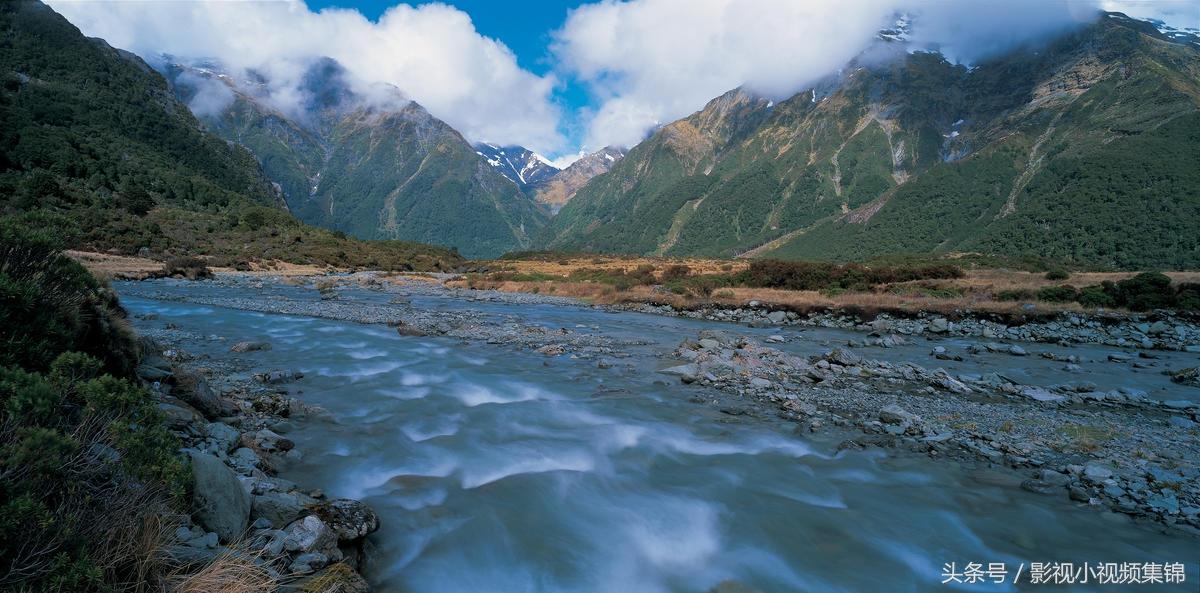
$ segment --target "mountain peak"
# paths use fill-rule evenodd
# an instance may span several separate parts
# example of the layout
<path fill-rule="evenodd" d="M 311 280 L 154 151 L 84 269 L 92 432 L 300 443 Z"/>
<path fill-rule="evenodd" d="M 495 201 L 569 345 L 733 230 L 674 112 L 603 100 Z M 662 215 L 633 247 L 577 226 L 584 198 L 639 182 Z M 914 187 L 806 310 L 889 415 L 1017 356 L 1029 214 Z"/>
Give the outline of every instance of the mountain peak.
<path fill-rule="evenodd" d="M 559 169 L 542 156 L 523 147 L 515 145 L 501 146 L 492 143 L 482 142 L 474 145 L 476 153 L 483 158 L 497 171 L 517 185 L 522 192 L 527 192 L 534 186 L 547 180 L 559 172 Z"/>

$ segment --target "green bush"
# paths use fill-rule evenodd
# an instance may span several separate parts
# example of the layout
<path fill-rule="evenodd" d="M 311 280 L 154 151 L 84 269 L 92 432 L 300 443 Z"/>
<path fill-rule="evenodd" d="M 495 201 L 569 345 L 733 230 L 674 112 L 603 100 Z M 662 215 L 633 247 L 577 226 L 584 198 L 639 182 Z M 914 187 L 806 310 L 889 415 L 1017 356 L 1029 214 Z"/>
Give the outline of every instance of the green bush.
<path fill-rule="evenodd" d="M 1000 301 L 1028 301 L 1033 300 L 1036 296 L 1033 291 L 1026 289 L 999 290 L 995 295 L 996 299 Z"/>
<path fill-rule="evenodd" d="M 1045 279 L 1055 281 L 1067 280 L 1070 276 L 1069 272 L 1060 268 L 1054 268 L 1045 273 Z"/>
<path fill-rule="evenodd" d="M 1077 301 L 1081 305 L 1088 308 L 1107 308 L 1117 306 L 1117 301 L 1103 286 L 1097 285 L 1093 285 L 1082 288 L 1077 296 Z"/>
<path fill-rule="evenodd" d="M 895 267 L 868 267 L 858 264 L 835 264 L 823 262 L 784 261 L 778 260 L 754 260 L 747 269 L 738 275 L 738 282 L 750 287 L 777 288 L 791 290 L 819 290 L 831 288 L 840 288 L 850 290 L 864 290 L 877 285 L 924 280 L 962 278 L 964 274 L 960 267 L 947 264 L 936 264 Z"/>
<path fill-rule="evenodd" d="M 1158 308 L 1169 308 L 1175 305 L 1175 292 L 1171 285 L 1171 279 L 1163 274 L 1155 272 L 1145 272 L 1128 279 L 1117 282 L 1115 288 L 1118 303 L 1133 311 L 1145 311 Z"/>
<path fill-rule="evenodd" d="M 1045 287 L 1039 290 L 1036 297 L 1040 301 L 1055 303 L 1063 303 L 1074 302 L 1078 296 L 1078 292 L 1075 287 L 1069 285 L 1055 286 Z"/>

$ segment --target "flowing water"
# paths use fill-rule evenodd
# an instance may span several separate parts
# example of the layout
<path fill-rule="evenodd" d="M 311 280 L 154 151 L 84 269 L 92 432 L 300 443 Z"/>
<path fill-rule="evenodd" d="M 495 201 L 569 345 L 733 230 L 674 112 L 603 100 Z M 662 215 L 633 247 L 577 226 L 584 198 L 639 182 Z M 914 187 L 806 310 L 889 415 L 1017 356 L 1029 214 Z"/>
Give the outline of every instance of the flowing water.
<path fill-rule="evenodd" d="M 727 580 L 764 592 L 869 592 L 942 591 L 944 563 L 1006 563 L 1011 572 L 1030 562 L 1187 562 L 1188 584 L 1142 587 L 1149 591 L 1196 591 L 1196 541 L 1138 525 L 1121 515 L 1079 508 L 1065 500 L 1022 492 L 1007 474 L 913 456 L 836 450 L 836 442 L 794 433 L 788 422 L 727 416 L 692 399 L 705 392 L 656 375 L 664 351 L 702 328 L 730 329 L 725 325 L 561 306 L 513 306 L 448 299 L 413 300 L 418 307 L 523 313 L 529 321 L 652 341 L 604 370 L 593 361 L 547 356 L 509 346 L 400 336 L 387 327 L 235 310 L 124 296 L 123 301 L 133 313 L 154 313 L 182 330 L 224 338 L 188 344 L 189 352 L 226 356 L 231 341 L 269 339 L 274 349 L 249 355 L 262 368 L 299 369 L 306 377 L 291 387 L 296 396 L 329 412 L 289 433 L 305 457 L 281 476 L 340 497 L 360 498 L 372 505 L 383 519 L 366 574 L 381 592 L 705 592 Z M 840 334 L 815 330 L 801 333 L 788 348 L 817 351 Z M 966 591 L 1015 591 L 1010 575 L 1006 583 L 957 585 Z M 1122 586 L 1075 585 L 1069 591 L 1121 591 Z M 361 290 L 342 298 L 387 299 Z M 203 289 L 248 295 L 245 289 Z M 167 290 L 201 290 L 163 283 Z"/>

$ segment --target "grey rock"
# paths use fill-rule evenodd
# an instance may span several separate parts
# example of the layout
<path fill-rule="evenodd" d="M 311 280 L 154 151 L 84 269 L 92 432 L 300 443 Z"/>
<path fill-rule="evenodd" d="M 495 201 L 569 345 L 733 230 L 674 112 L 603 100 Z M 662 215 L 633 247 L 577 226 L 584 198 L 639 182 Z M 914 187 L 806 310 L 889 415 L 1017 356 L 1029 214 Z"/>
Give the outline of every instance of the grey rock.
<path fill-rule="evenodd" d="M 773 311 L 767 315 L 768 321 L 774 324 L 780 324 L 787 320 L 787 313 L 784 311 Z"/>
<path fill-rule="evenodd" d="M 230 350 L 234 352 L 242 353 L 256 351 L 263 351 L 270 350 L 272 346 L 269 342 L 242 341 L 234 344 Z"/>
<path fill-rule="evenodd" d="M 238 538 L 245 529 L 248 522 L 251 505 L 250 495 L 230 469 L 214 456 L 193 451 L 190 456 L 194 483 L 193 490 L 193 508 L 195 517 L 199 523 L 210 531 L 215 532 L 222 542 L 229 542 Z"/>
<path fill-rule="evenodd" d="M 232 451 L 236 448 L 240 435 L 238 430 L 226 424 L 218 422 L 211 422 L 206 427 L 206 433 L 209 439 L 216 443 L 223 452 L 228 453 Z"/>
<path fill-rule="evenodd" d="M 1008 353 L 1015 356 L 1027 356 L 1027 351 L 1020 346 L 1013 344 L 1008 349 Z"/>
<path fill-rule="evenodd" d="M 1089 481 L 1098 482 L 1111 478 L 1113 474 L 1112 470 L 1099 462 L 1089 462 L 1084 466 L 1083 473 L 1084 478 Z"/>
<path fill-rule="evenodd" d="M 257 518 L 266 519 L 271 526 L 280 527 L 288 525 L 308 512 L 307 508 L 318 503 L 317 499 L 297 491 L 291 492 L 267 492 L 253 497 L 251 516 Z"/>
<path fill-rule="evenodd" d="M 373 509 L 360 501 L 349 499 L 337 499 L 319 505 L 314 510 L 322 519 L 340 541 L 352 541 L 366 536 L 379 528 L 379 518 Z"/>
<path fill-rule="evenodd" d="M 950 324 L 948 320 L 941 317 L 937 317 L 930 321 L 928 328 L 928 331 L 934 333 L 944 333 L 948 332 L 950 328 Z"/>
<path fill-rule="evenodd" d="M 287 534 L 284 540 L 284 547 L 287 551 L 304 553 L 313 552 L 326 552 L 336 548 L 337 542 L 337 536 L 321 519 L 314 515 L 309 515 L 294 522 L 285 530 Z"/>
<path fill-rule="evenodd" d="M 825 359 L 830 362 L 843 366 L 856 366 L 862 363 L 862 357 L 844 348 L 835 348 L 826 355 Z"/>

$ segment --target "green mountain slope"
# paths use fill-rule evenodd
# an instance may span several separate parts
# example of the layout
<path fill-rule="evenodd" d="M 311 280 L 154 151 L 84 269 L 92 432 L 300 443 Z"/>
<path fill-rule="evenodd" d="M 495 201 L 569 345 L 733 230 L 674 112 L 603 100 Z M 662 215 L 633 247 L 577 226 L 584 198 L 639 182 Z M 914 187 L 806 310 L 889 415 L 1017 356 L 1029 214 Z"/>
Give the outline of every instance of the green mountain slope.
<path fill-rule="evenodd" d="M 1200 91 L 1200 53 L 1194 45 L 1169 41 L 1146 23 L 1111 15 L 1042 47 L 1020 50 L 969 69 L 947 63 L 938 53 L 909 53 L 899 44 L 881 44 L 835 79 L 771 106 L 735 91 L 749 112 L 726 112 L 717 101 L 687 119 L 670 124 L 637 147 L 609 173 L 595 178 L 566 206 L 542 238 L 551 247 L 649 253 L 836 259 L 861 259 L 889 253 L 972 251 L 1011 255 L 1034 254 L 1087 264 L 1123 267 L 1200 267 L 1200 236 L 1186 229 L 1200 226 L 1200 146 L 1196 132 Z M 747 121 L 755 128 L 740 134 L 706 133 L 694 121 L 724 122 L 734 128 Z M 698 137 L 683 145 L 670 142 L 683 129 L 698 129 Z M 652 213 L 614 228 L 611 223 L 638 211 Z"/>
<path fill-rule="evenodd" d="M 180 99 L 190 102 L 202 84 L 224 84 L 232 94 L 232 102 L 221 111 L 200 116 L 209 130 L 254 152 L 266 174 L 280 186 L 291 210 L 304 222 L 370 239 L 403 239 L 446 245 L 472 257 L 492 256 L 530 246 L 530 235 L 545 225 L 546 213 L 485 161 L 459 133 L 414 102 L 404 100 L 395 89 L 378 89 L 395 95 L 383 101 L 364 98 L 351 89 L 346 73 L 335 61 L 325 59 L 311 67 L 302 87 L 307 100 L 300 109 L 286 114 L 276 107 L 265 88 L 243 85 L 209 70 L 174 64 L 166 70 Z"/>
<path fill-rule="evenodd" d="M 82 35 L 77 28 L 39 1 L 0 2 L 0 202 L 0 213 L 29 226 L 50 227 L 72 247 L 132 254 L 140 252 L 158 255 L 185 253 L 213 256 L 214 262 L 229 265 L 251 259 L 280 259 L 293 262 L 401 268 L 439 269 L 452 266 L 461 259 L 447 250 L 413 243 L 396 242 L 367 244 L 304 225 L 287 213 L 280 191 L 264 176 L 253 154 L 203 131 L 187 107 L 174 97 L 165 80 L 138 57 Z"/>

